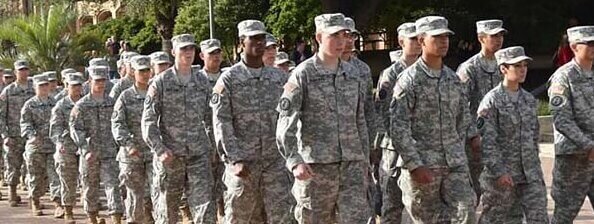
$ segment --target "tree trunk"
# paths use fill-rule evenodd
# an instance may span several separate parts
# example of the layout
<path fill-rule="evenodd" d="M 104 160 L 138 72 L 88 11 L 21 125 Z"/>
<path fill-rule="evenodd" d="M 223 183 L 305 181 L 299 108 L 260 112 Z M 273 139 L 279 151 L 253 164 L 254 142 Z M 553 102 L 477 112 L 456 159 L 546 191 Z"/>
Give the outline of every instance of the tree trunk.
<path fill-rule="evenodd" d="M 166 52 L 170 53 L 172 48 L 171 38 L 173 37 L 173 32 L 175 23 L 175 19 L 177 15 L 179 5 L 177 0 L 171 1 L 163 1 L 163 4 L 156 4 L 154 9 L 157 25 L 157 32 L 161 38 L 162 42 L 162 50 Z"/>

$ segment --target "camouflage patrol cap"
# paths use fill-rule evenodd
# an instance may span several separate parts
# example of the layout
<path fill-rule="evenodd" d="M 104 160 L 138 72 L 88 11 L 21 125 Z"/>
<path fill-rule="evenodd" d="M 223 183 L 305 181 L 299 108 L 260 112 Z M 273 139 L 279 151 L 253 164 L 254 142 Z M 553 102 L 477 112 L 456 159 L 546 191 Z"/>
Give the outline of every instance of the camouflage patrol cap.
<path fill-rule="evenodd" d="M 268 33 L 265 26 L 261 21 L 255 20 L 245 20 L 240 22 L 237 26 L 238 30 L 238 36 L 240 37 L 245 36 L 247 37 L 259 35 Z"/>
<path fill-rule="evenodd" d="M 275 65 L 278 65 L 283 64 L 289 62 L 290 62 L 289 57 L 287 53 L 280 51 L 282 52 L 277 52 L 275 59 Z"/>
<path fill-rule="evenodd" d="M 67 76 L 66 83 L 69 85 L 82 85 L 85 81 L 82 73 L 78 72 L 73 72 L 75 73 L 71 73 L 67 74 Z"/>
<path fill-rule="evenodd" d="M 203 52 L 209 54 L 217 50 L 220 50 L 221 48 L 221 42 L 217 39 L 208 39 L 200 42 L 200 46 L 201 52 Z"/>
<path fill-rule="evenodd" d="M 401 24 L 397 29 L 397 32 L 399 37 L 412 38 L 417 36 L 418 34 L 416 31 L 415 23 L 409 22 Z"/>
<path fill-rule="evenodd" d="M 88 65 L 89 67 L 96 66 L 108 66 L 108 61 L 106 59 L 102 58 L 91 58 L 93 59 L 89 60 L 89 65 Z"/>
<path fill-rule="evenodd" d="M 174 36 L 171 40 L 172 44 L 172 45 L 174 49 L 179 49 L 188 46 L 196 46 L 196 44 L 194 36 L 190 34 L 182 34 Z"/>
<path fill-rule="evenodd" d="M 130 63 L 129 59 L 130 60 L 133 57 L 139 55 L 138 53 L 134 52 L 125 52 L 120 55 L 120 59 L 122 62 L 120 63 L 127 64 L 125 63 Z M 104 66 L 103 64 L 102 66 Z"/>
<path fill-rule="evenodd" d="M 133 69 L 136 70 L 150 69 L 150 65 L 151 60 L 150 57 L 143 55 L 137 55 L 139 56 L 135 56 L 130 59 L 131 63 Z"/>
<path fill-rule="evenodd" d="M 165 52 L 161 51 L 157 51 L 150 54 L 149 56 L 151 59 L 151 64 L 153 64 L 157 65 L 167 63 L 167 64 L 171 64 L 172 63 L 170 58 L 168 54 Z"/>
<path fill-rule="evenodd" d="M 314 20 L 316 28 L 316 32 L 321 32 L 331 34 L 337 33 L 338 32 L 344 30 L 350 31 L 350 30 L 345 21 L 345 16 L 341 13 L 337 13 L 333 14 L 324 14 L 316 16 Z"/>
<path fill-rule="evenodd" d="M 509 64 L 515 64 L 525 60 L 529 60 L 532 61 L 532 58 L 529 57 L 525 55 L 525 52 L 523 47 L 519 46 L 515 46 L 499 50 L 495 53 L 496 60 L 498 65 Z"/>
<path fill-rule="evenodd" d="M 592 41 L 594 41 L 594 26 L 578 26 L 576 27 L 572 27 L 567 30 L 568 40 L 571 43 L 584 43 Z"/>
<path fill-rule="evenodd" d="M 477 33 L 480 34 L 494 35 L 503 32 L 507 32 L 507 30 L 503 28 L 503 21 L 501 20 L 480 20 L 482 21 L 477 21 L 476 24 Z"/>
<path fill-rule="evenodd" d="M 28 61 L 24 60 L 18 60 L 14 62 L 14 66 L 15 70 L 20 70 L 25 68 L 29 69 L 29 65 Z"/>
<path fill-rule="evenodd" d="M 91 79 L 95 80 L 104 79 L 108 79 L 108 68 L 104 66 L 92 66 L 94 67 L 89 67 L 87 70 Z"/>
<path fill-rule="evenodd" d="M 42 73 L 42 75 L 46 75 L 48 79 L 48 81 L 56 81 L 57 79 L 57 72 L 55 71 L 49 71 Z"/>
<path fill-rule="evenodd" d="M 4 69 L 3 72 L 3 76 L 6 77 L 11 77 L 15 76 L 13 72 L 13 70 L 9 69 Z"/>
<path fill-rule="evenodd" d="M 265 46 L 267 47 L 275 45 L 276 46 L 278 46 L 278 43 L 276 37 L 271 34 L 267 33 L 266 36 L 266 42 Z"/>
<path fill-rule="evenodd" d="M 403 51 L 401 50 L 395 50 L 397 51 L 393 51 L 389 52 L 390 61 L 393 63 L 397 61 L 402 57 Z"/>
<path fill-rule="evenodd" d="M 431 36 L 435 36 L 443 34 L 448 34 L 452 35 L 455 33 L 449 29 L 448 26 L 448 21 L 446 18 L 439 16 L 427 16 L 419 19 L 415 21 L 416 32 L 419 34 L 426 34 Z"/>
<path fill-rule="evenodd" d="M 349 17 L 345 17 L 345 23 L 351 33 L 360 34 L 360 32 L 356 29 L 356 25 L 354 20 L 353 19 Z"/>
<path fill-rule="evenodd" d="M 38 86 L 40 85 L 47 84 L 49 83 L 48 76 L 45 74 L 41 74 L 33 77 L 33 81 L 34 85 Z"/>
<path fill-rule="evenodd" d="M 60 73 L 62 77 L 67 77 L 67 74 L 71 73 L 75 73 L 76 71 L 75 69 L 69 68 L 65 68 L 67 69 L 63 69 Z"/>

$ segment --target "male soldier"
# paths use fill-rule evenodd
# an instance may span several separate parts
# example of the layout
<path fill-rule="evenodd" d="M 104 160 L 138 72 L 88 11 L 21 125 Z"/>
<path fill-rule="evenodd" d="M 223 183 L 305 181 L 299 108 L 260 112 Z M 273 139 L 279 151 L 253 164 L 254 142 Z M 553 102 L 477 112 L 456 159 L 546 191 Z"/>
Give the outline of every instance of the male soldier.
<path fill-rule="evenodd" d="M 144 102 L 149 80 L 151 76 L 150 63 L 150 57 L 146 56 L 136 56 L 131 59 L 132 66 L 134 70 L 135 80 L 135 85 L 124 91 L 116 101 L 112 118 L 112 130 L 113 136 L 120 148 L 117 158 L 120 168 L 120 178 L 127 190 L 127 196 L 125 200 L 126 218 L 127 223 L 153 223 L 154 221 L 151 214 L 152 210 L 150 186 L 153 177 L 152 154 L 146 143 L 142 140 L 141 125 L 141 121 Z"/>
<path fill-rule="evenodd" d="M 500 20 L 483 20 L 476 23 L 478 39 L 481 45 L 481 52 L 472 57 L 458 67 L 457 73 L 460 79 L 467 87 L 470 113 L 472 117 L 471 124 L 473 127 L 476 116 L 478 107 L 484 95 L 499 84 L 503 78 L 497 64 L 494 53 L 501 49 L 504 38 L 504 34 L 507 32 L 503 27 L 503 22 Z M 471 182 L 478 199 L 480 199 L 481 193 L 479 181 L 479 177 L 483 168 L 481 161 L 480 145 L 476 142 L 466 144 L 466 154 L 469 165 L 471 177 Z"/>
<path fill-rule="evenodd" d="M 149 56 L 151 60 L 151 64 L 152 74 L 154 76 L 156 76 L 160 74 L 164 71 L 171 67 L 172 64 L 169 56 L 166 52 L 160 51 L 156 51 L 158 52 L 151 53 Z"/>
<path fill-rule="evenodd" d="M 3 78 L 4 88 L 5 88 L 13 82 L 15 81 L 15 75 L 11 69 L 4 69 L 3 72 Z"/>
<path fill-rule="evenodd" d="M 80 165 L 82 188 L 82 194 L 84 210 L 87 214 L 89 223 L 97 223 L 99 209 L 98 204 L 99 199 L 100 181 L 104 185 L 108 208 L 108 212 L 112 219 L 112 223 L 120 223 L 123 211 L 118 179 L 119 169 L 116 159 L 117 149 L 111 131 L 110 119 L 115 102 L 105 91 L 105 84 L 108 80 L 108 68 L 104 66 L 88 67 L 89 75 L 91 79 L 90 92 L 78 101 L 73 108 L 70 115 L 70 130 L 71 136 L 74 142 L 80 149 Z"/>
<path fill-rule="evenodd" d="M 367 128 L 364 116 L 364 105 L 367 83 L 361 79 L 359 70 L 352 65 L 340 59 L 346 42 L 349 37 L 344 14 L 324 14 L 315 17 L 316 39 L 320 45 L 319 52 L 296 67 L 286 84 L 277 109 L 280 113 L 277 128 L 277 141 L 282 155 L 286 161 L 286 166 L 296 178 L 292 191 L 297 202 L 295 216 L 299 223 L 366 223 L 371 213 L 367 199 L 369 144 Z"/>
<path fill-rule="evenodd" d="M 225 160 L 225 171 L 223 179 L 226 187 L 225 208 L 225 223 L 290 223 L 294 222 L 291 212 L 293 201 L 289 194 L 291 181 L 284 167 L 283 160 L 278 151 L 275 139 L 275 130 L 278 113 L 275 108 L 282 93 L 286 77 L 281 71 L 273 67 L 265 66 L 262 59 L 265 51 L 266 29 L 262 22 L 255 20 L 245 20 L 238 24 L 238 33 L 244 54 L 241 61 L 223 73 L 214 88 L 210 105 L 213 109 L 213 119 L 214 131 L 217 147 Z"/>
<path fill-rule="evenodd" d="M 288 75 L 289 73 L 289 68 L 291 64 L 291 62 L 287 53 L 281 51 L 277 53 L 275 58 L 274 67 L 278 68 L 279 69 Z"/>
<path fill-rule="evenodd" d="M 61 91 L 54 96 L 54 98 L 56 101 L 57 102 L 61 100 L 63 98 L 68 95 L 68 91 L 67 88 L 68 82 L 66 81 L 70 73 L 76 73 L 76 70 L 75 70 L 71 68 L 67 68 L 63 70 L 60 73 L 61 76 L 63 81 L 64 87 Z M 84 80 L 84 75 L 83 78 Z M 82 91 L 81 94 L 82 96 Z M 81 74 L 82 76 L 82 73 Z"/>
<path fill-rule="evenodd" d="M 174 66 L 154 78 L 149 87 L 144 104 L 144 108 L 142 120 L 142 137 L 154 153 L 153 162 L 153 167 L 155 175 L 153 182 L 157 197 L 155 212 L 156 223 L 176 223 L 178 219 L 178 212 L 183 188 L 187 193 L 188 201 L 195 223 L 215 223 L 215 207 L 212 194 L 213 183 L 212 174 L 210 167 L 211 149 L 205 129 L 205 122 L 209 122 L 205 113 L 208 109 L 209 93 L 209 87 L 208 80 L 191 66 L 194 60 L 196 47 L 194 37 L 189 34 L 182 34 L 172 38 L 172 54 L 175 58 Z"/>
<path fill-rule="evenodd" d="M 55 71 L 49 71 L 42 73 L 42 75 L 46 75 L 48 78 L 50 94 L 50 97 L 55 99 L 55 97 L 61 90 L 58 86 L 57 76 L 57 72 Z"/>
<path fill-rule="evenodd" d="M 576 217 L 583 203 L 586 196 L 594 187 L 594 117 L 590 115 L 594 109 L 594 87 L 594 76 L 592 70 L 592 66 L 594 58 L 594 26 L 580 26 L 567 29 L 567 33 L 570 46 L 575 56 L 573 60 L 562 66 L 550 77 L 548 90 L 549 104 L 553 115 L 555 142 L 555 165 L 553 171 L 553 184 L 551 194 L 555 202 L 555 208 L 551 223 L 572 223 Z"/>
<path fill-rule="evenodd" d="M 381 167 L 379 171 L 382 195 L 382 203 L 381 222 L 388 224 L 397 224 L 401 223 L 404 206 L 402 203 L 402 192 L 398 186 L 398 179 L 400 176 L 400 164 L 397 164 L 399 156 L 395 149 L 389 134 L 390 126 L 390 120 L 389 107 L 394 86 L 401 72 L 411 65 L 416 62 L 421 52 L 421 47 L 417 39 L 417 35 L 414 23 L 404 23 L 397 28 L 399 44 L 403 49 L 400 55 L 391 66 L 384 70 L 378 83 L 376 100 L 379 107 L 378 115 L 381 120 L 378 126 L 378 139 L 381 141 L 379 146 L 382 150 Z"/>
<path fill-rule="evenodd" d="M 470 119 L 464 85 L 452 70 L 443 64 L 443 58 L 447 53 L 449 45 L 449 36 L 454 33 L 448 29 L 448 20 L 439 16 L 427 16 L 416 21 L 415 26 L 422 52 L 421 58 L 401 73 L 395 85 L 391 107 L 391 138 L 395 148 L 402 158 L 403 162 L 399 184 L 403 194 L 403 203 L 415 223 L 475 223 L 475 195 L 470 183 L 468 166 L 464 150 L 464 143 L 467 131 L 472 135 L 468 137 L 477 138 L 476 129 L 469 129 Z"/>
<path fill-rule="evenodd" d="M 101 66 L 108 67 L 108 62 L 103 58 L 94 58 L 89 61 L 89 67 L 94 67 Z M 83 85 L 83 95 L 87 95 L 90 91 L 90 85 L 91 81 L 92 81 L 90 77 L 88 77 L 88 81 L 84 84 Z M 111 80 L 107 79 L 105 83 L 105 89 L 106 93 L 110 93 L 110 91 L 114 88 L 114 84 Z"/>
<path fill-rule="evenodd" d="M 64 219 L 67 224 L 75 224 L 72 210 L 76 201 L 76 193 L 78 177 L 78 148 L 72 140 L 70 136 L 69 119 L 71 111 L 75 104 L 82 96 L 82 85 L 84 82 L 82 73 L 68 73 L 66 79 L 65 88 L 67 95 L 57 102 L 52 111 L 50 122 L 50 136 L 56 147 L 56 151 L 54 155 L 54 159 L 56 163 L 56 171 L 60 180 L 60 193 L 62 197 L 62 205 L 65 210 L 65 214 Z"/>
<path fill-rule="evenodd" d="M 266 67 L 267 66 L 274 67 L 274 63 L 277 52 L 278 43 L 276 37 L 275 37 L 271 34 L 268 33 L 265 38 L 265 51 L 262 57 L 264 57 L 262 59 Z"/>
<path fill-rule="evenodd" d="M 204 62 L 204 68 L 200 70 L 204 76 L 208 79 L 210 86 L 213 88 L 221 74 L 222 51 L 220 41 L 216 39 L 209 39 L 200 42 L 200 57 Z M 222 178 L 225 170 L 225 167 L 217 150 L 214 137 L 212 122 L 206 122 L 206 128 L 208 137 L 213 148 L 212 153 L 212 169 L 214 181 L 214 197 L 216 201 L 218 214 L 224 218 L 224 206 L 223 195 L 225 188 Z M 208 121 L 212 121 L 212 110 L 207 110 L 206 113 Z"/>
<path fill-rule="evenodd" d="M 20 202 L 20 198 L 16 193 L 16 188 L 20 181 L 21 174 L 21 168 L 23 165 L 23 154 L 25 150 L 25 139 L 21 137 L 20 123 L 21 109 L 26 101 L 35 95 L 35 92 L 32 83 L 27 80 L 30 72 L 28 62 L 24 60 L 17 60 L 14 64 L 17 76 L 16 81 L 5 87 L 0 95 L 0 133 L 3 139 L 3 144 L 5 164 L 6 168 L 5 173 L 5 180 L 9 186 L 9 203 L 11 207 L 16 207 Z"/>
<path fill-rule="evenodd" d="M 126 69 L 126 75 L 119 80 L 114 86 L 109 93 L 109 96 L 114 99 L 117 99 L 121 93 L 123 91 L 133 86 L 135 82 L 134 77 L 134 72 L 132 67 L 131 64 L 133 57 L 138 56 L 140 55 L 134 52 L 126 52 L 128 53 L 124 53 L 124 62 Z"/>
<path fill-rule="evenodd" d="M 50 85 L 46 74 L 34 76 L 34 82 L 36 95 L 25 102 L 21 111 L 20 128 L 21 126 L 21 135 L 26 141 L 25 151 L 24 156 L 27 168 L 28 187 L 31 203 L 31 207 L 33 215 L 38 216 L 42 215 L 39 198 L 45 194 L 48 186 L 50 190 L 50 198 L 55 204 L 56 209 L 54 213 L 54 218 L 63 218 L 64 212 L 61 204 L 60 187 L 60 182 L 55 170 L 53 155 L 55 151 L 54 145 L 49 136 L 49 122 L 51 115 L 51 111 L 55 104 L 55 100 L 50 95 Z"/>

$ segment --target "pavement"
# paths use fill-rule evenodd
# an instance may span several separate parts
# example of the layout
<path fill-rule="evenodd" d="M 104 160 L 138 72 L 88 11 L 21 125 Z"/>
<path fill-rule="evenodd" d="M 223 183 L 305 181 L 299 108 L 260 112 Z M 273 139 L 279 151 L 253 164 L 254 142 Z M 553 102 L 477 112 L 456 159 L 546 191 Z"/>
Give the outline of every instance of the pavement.
<path fill-rule="evenodd" d="M 8 206 L 6 198 L 9 190 L 5 187 L 1 187 L 0 191 L 3 195 L 3 199 L 0 203 L 0 223 L 21 224 L 46 224 L 63 223 L 62 220 L 53 218 L 53 203 L 48 200 L 47 196 L 42 198 L 42 202 L 46 208 L 43 211 L 45 215 L 37 217 L 31 216 L 28 202 L 26 192 L 19 190 L 19 194 L 24 201 L 17 207 L 13 208 Z M 554 202 L 550 196 L 553 162 L 554 164 L 554 152 L 552 144 L 541 144 L 540 147 L 541 152 L 540 155 L 543 171 L 545 175 L 545 181 L 549 192 L 548 197 L 548 209 L 549 215 L 552 214 L 554 206 Z M 574 223 L 575 224 L 590 224 L 594 223 L 594 211 L 587 198 L 578 216 Z M 78 223 L 84 223 L 85 219 L 81 204 L 78 203 L 74 210 L 75 218 Z M 103 210 L 101 214 L 110 224 L 110 221 Z M 105 204 L 104 198 L 101 203 Z M 410 224 L 410 220 L 405 222 Z"/>

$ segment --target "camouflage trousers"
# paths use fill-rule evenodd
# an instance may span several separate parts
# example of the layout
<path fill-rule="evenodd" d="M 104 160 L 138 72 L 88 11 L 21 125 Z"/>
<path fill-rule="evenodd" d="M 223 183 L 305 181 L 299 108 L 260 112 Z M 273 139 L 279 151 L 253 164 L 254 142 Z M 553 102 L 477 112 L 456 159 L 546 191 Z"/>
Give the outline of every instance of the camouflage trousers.
<path fill-rule="evenodd" d="M 223 197 L 224 199 L 224 193 L 226 189 L 225 185 L 223 182 L 223 176 L 225 172 L 225 166 L 223 162 L 218 159 L 216 159 L 212 164 L 212 168 L 211 168 L 213 173 L 214 183 L 213 193 L 214 201 L 217 205 L 218 210 L 224 210 L 224 205 L 222 208 L 218 208 L 219 207 L 218 205 L 222 205 L 224 202 Z M 224 211 L 219 211 L 222 212 Z"/>
<path fill-rule="evenodd" d="M 21 175 L 25 175 L 27 173 L 22 173 L 22 166 L 25 164 L 23 154 L 25 151 L 25 140 L 20 137 L 10 137 L 14 140 L 12 145 L 8 145 L 4 144 L 3 146 L 4 154 L 4 161 L 6 170 L 5 171 L 5 180 L 9 186 L 17 186 L 20 182 Z"/>
<path fill-rule="evenodd" d="M 556 224 L 574 223 L 573 222 L 582 206 L 586 196 L 594 190 L 594 163 L 589 161 L 586 154 L 576 154 L 574 155 L 556 155 L 553 173 L 553 179 L 551 196 L 555 202 L 554 214 L 551 223 Z"/>
<path fill-rule="evenodd" d="M 296 179 L 292 191 L 297 203 L 295 211 L 295 217 L 300 224 L 305 224 L 342 223 L 346 224 L 355 223 L 368 223 L 369 219 L 370 211 L 366 193 L 368 186 L 367 174 L 368 170 L 368 163 L 363 161 L 344 161 L 344 162 L 325 164 L 309 164 L 313 170 L 314 176 L 307 180 L 300 180 Z"/>
<path fill-rule="evenodd" d="M 153 170 L 152 161 L 147 161 L 145 162 L 120 162 L 119 165 L 120 171 L 119 178 L 126 188 L 127 195 L 125 201 L 125 213 L 127 218 L 126 221 L 130 223 L 143 223 L 145 220 L 145 203 L 152 204 L 152 189 L 150 186 L 154 175 Z"/>
<path fill-rule="evenodd" d="M 60 182 L 55 169 L 53 154 L 49 153 L 39 153 L 26 150 L 24 154 L 26 164 L 28 173 L 27 176 L 27 180 L 29 195 L 30 199 L 38 199 L 44 195 L 49 185 L 50 191 L 50 198 L 52 201 L 61 200 L 60 191 Z"/>
<path fill-rule="evenodd" d="M 62 206 L 74 206 L 76 202 L 76 194 L 79 176 L 78 167 L 78 156 L 74 154 L 64 154 L 59 152 L 55 152 L 54 156 L 56 171 L 60 181 L 60 193 L 62 197 Z"/>
<path fill-rule="evenodd" d="M 185 157 L 175 156 L 171 162 L 166 164 L 160 161 L 158 156 L 154 154 L 153 161 L 153 169 L 154 174 L 153 185 L 155 196 L 154 208 L 155 222 L 159 224 L 174 224 L 178 222 L 179 217 L 178 213 L 181 202 L 182 194 L 185 191 L 187 198 L 187 203 L 190 209 L 195 224 L 210 223 L 215 223 L 215 219 L 216 213 L 212 195 L 213 183 L 212 173 L 210 169 L 210 160 L 208 156 Z"/>
<path fill-rule="evenodd" d="M 224 198 L 225 204 L 225 219 L 224 223 L 230 223 L 234 224 L 239 223 L 285 223 L 289 224 L 295 222 L 292 216 L 292 209 L 295 203 L 293 199 L 288 193 L 290 190 L 292 182 L 282 160 L 265 160 L 254 162 L 244 162 L 250 172 L 248 177 L 242 178 L 236 176 L 232 174 L 232 166 L 227 163 L 223 179 L 226 189 Z"/>
<path fill-rule="evenodd" d="M 481 189 L 480 176 L 483 170 L 483 165 L 481 161 L 481 157 L 480 153 L 476 154 L 477 153 L 472 152 L 471 148 L 469 144 L 465 144 L 466 155 L 467 159 L 470 173 L 471 183 L 472 186 L 476 195 L 477 201 L 478 204 L 482 194 Z"/>
<path fill-rule="evenodd" d="M 381 165 L 379 172 L 380 174 L 380 180 L 382 192 L 382 205 L 381 224 L 400 224 L 402 221 L 402 214 L 404 209 L 404 205 L 402 202 L 402 192 L 398 184 L 398 178 L 400 177 L 401 171 L 400 167 L 396 167 L 396 161 L 398 158 L 398 153 L 393 150 L 388 150 L 383 150 Z"/>
<path fill-rule="evenodd" d="M 403 194 L 403 202 L 414 223 L 450 223 L 455 224 L 459 223 L 470 224 L 475 224 L 475 204 L 476 196 L 471 186 L 468 171 L 466 166 L 458 168 L 454 168 L 432 169 L 434 173 L 433 182 L 422 185 L 414 182 L 408 169 L 402 169 L 402 173 L 398 182 Z"/>
<path fill-rule="evenodd" d="M 88 214 L 92 212 L 99 212 L 99 199 L 100 183 L 104 185 L 104 189 L 107 200 L 108 214 L 112 215 L 115 214 L 123 214 L 123 205 L 121 199 L 121 194 L 119 187 L 118 173 L 119 173 L 118 163 L 115 158 L 105 158 L 97 159 L 87 162 L 81 155 L 80 162 L 80 174 L 82 185 L 83 210 Z"/>
<path fill-rule="evenodd" d="M 522 224 L 524 217 L 527 224 L 545 224 L 549 222 L 547 214 L 547 201 L 546 188 L 544 180 L 527 183 L 516 183 L 512 189 L 505 189 L 498 186 L 495 178 L 481 178 L 481 186 L 483 194 L 481 200 L 483 208 L 479 222 L 482 224 L 499 223 L 514 224 Z"/>

